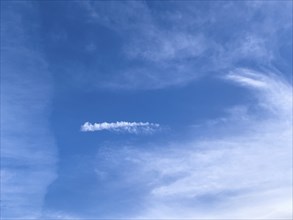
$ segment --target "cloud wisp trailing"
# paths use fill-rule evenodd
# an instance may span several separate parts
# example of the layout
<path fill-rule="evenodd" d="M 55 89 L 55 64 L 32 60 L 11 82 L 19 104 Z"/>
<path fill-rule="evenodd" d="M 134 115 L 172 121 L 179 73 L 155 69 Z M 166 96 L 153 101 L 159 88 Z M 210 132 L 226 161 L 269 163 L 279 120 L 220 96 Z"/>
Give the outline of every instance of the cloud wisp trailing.
<path fill-rule="evenodd" d="M 119 121 L 121 122 L 117 122 L 109 123 L 108 122 L 96 123 L 92 124 L 89 122 L 84 123 L 81 127 L 81 131 L 85 132 L 89 132 L 106 130 L 116 132 L 126 133 L 139 134 L 139 133 L 148 134 L 152 133 L 160 127 L 160 125 L 156 123 L 144 122 L 133 122 Z"/>
<path fill-rule="evenodd" d="M 284 80 L 276 74 L 268 74 L 246 69 L 238 69 L 227 75 L 226 79 L 233 84 L 246 87 L 257 100 L 253 104 L 246 106 L 247 111 L 237 111 L 212 126 L 202 125 L 201 129 L 206 130 L 200 138 L 187 140 L 183 143 L 179 142 L 155 148 L 145 147 L 146 148 L 127 147 L 113 154 L 113 159 L 119 168 L 122 164 L 128 164 L 127 173 L 123 173 L 121 179 L 128 180 L 123 187 L 133 187 L 139 183 L 140 186 L 145 184 L 147 190 L 142 203 L 145 208 L 140 214 L 134 213 L 135 218 L 159 219 L 163 218 L 224 219 L 292 219 L 292 85 Z"/>

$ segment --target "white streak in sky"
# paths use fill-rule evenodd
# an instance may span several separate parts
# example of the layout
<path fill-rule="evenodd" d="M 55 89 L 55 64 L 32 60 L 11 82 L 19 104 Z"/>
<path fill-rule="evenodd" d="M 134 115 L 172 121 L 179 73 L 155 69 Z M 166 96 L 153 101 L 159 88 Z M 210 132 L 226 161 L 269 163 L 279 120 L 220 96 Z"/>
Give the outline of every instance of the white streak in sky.
<path fill-rule="evenodd" d="M 96 123 L 92 124 L 88 122 L 84 123 L 81 127 L 81 131 L 85 132 L 92 131 L 98 131 L 107 130 L 117 132 L 122 132 L 138 134 L 139 133 L 152 133 L 157 129 L 161 126 L 160 125 L 156 123 L 142 122 L 133 122 L 119 121 L 121 122 L 110 123 L 106 122 L 100 123 Z"/>

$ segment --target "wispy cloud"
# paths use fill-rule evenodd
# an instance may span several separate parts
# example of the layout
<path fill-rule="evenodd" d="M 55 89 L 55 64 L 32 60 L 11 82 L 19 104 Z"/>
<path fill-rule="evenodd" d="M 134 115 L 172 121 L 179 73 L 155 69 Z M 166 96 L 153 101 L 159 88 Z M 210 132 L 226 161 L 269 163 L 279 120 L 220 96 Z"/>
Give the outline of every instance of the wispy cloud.
<path fill-rule="evenodd" d="M 81 127 L 81 131 L 86 132 L 90 131 L 91 132 L 96 131 L 109 130 L 107 131 L 121 132 L 137 134 L 142 133 L 152 133 L 160 127 L 160 125 L 156 123 L 142 122 L 133 122 L 119 121 L 121 122 L 107 123 L 109 122 L 97 123 L 92 124 L 88 122 L 84 123 Z"/>
<path fill-rule="evenodd" d="M 255 94 L 259 101 L 255 107 L 261 108 L 264 115 L 245 115 L 250 122 L 245 124 L 239 124 L 239 120 L 234 118 L 220 126 L 229 128 L 227 133 L 209 140 L 192 142 L 184 149 L 175 147 L 173 152 L 166 152 L 155 155 L 153 154 L 144 162 L 151 161 L 150 165 L 143 164 L 146 168 L 160 173 L 161 179 L 151 191 L 152 199 L 157 203 L 149 211 L 147 216 L 188 217 L 232 219 L 241 218 L 263 218 L 267 219 L 284 218 L 292 218 L 292 131 L 292 86 L 279 78 L 270 76 L 246 69 L 247 70 L 236 70 L 231 80 L 249 88 L 256 88 L 259 93 Z M 185 206 L 178 205 L 177 200 L 185 201 Z M 193 204 L 201 201 L 197 209 L 193 209 Z M 208 130 L 207 137 L 211 137 L 212 130 Z M 207 205 L 209 200 L 213 201 L 212 207 Z M 174 177 L 173 181 L 164 181 L 168 178 Z M 162 206 L 164 211 L 159 210 L 156 205 Z M 162 204 L 171 204 L 171 209 Z M 265 112 L 274 113 L 269 115 Z M 238 118 L 242 117 L 241 112 Z"/>
<path fill-rule="evenodd" d="M 24 15 L 29 14 L 34 17 L 35 8 L 28 2 L 2 2 L 1 7 L 1 108 L 1 219 L 16 218 L 40 219 L 44 198 L 47 192 L 47 188 L 56 178 L 55 166 L 56 162 L 56 147 L 51 133 L 48 127 L 48 118 L 52 88 L 51 83 L 50 74 L 47 68 L 47 63 L 42 54 L 36 48 L 37 42 L 31 42 L 36 33 L 34 27 L 35 23 L 28 21 Z"/>
<path fill-rule="evenodd" d="M 264 74 L 260 74 L 259 72 L 253 70 L 242 68 L 240 68 L 230 72 L 226 77 L 227 79 L 246 87 L 247 87 L 257 92 L 257 96 L 259 105 L 266 111 L 274 114 L 273 116 L 278 118 L 282 118 L 283 120 L 292 118 L 292 114 L 291 110 L 292 106 L 292 85 L 286 80 L 282 78 L 280 73 L 275 73 L 268 71 Z"/>
<path fill-rule="evenodd" d="M 289 9 L 292 3 L 286 2 L 279 3 L 273 2 L 266 2 L 259 5 L 248 2 L 226 2 L 221 4 L 214 2 L 201 2 L 183 3 L 169 2 L 165 10 L 161 10 L 143 1 L 127 1 L 122 3 L 114 2 L 97 2 L 85 1 L 81 3 L 86 10 L 90 21 L 107 27 L 121 36 L 124 54 L 123 58 L 131 64 L 117 72 L 107 81 L 101 80 L 99 85 L 103 87 L 123 89 L 152 89 L 165 88 L 171 86 L 180 86 L 196 80 L 204 75 L 224 69 L 234 68 L 236 64 L 243 62 L 270 67 L 275 60 L 280 58 L 280 48 L 292 46 L 289 39 L 279 40 L 285 36 L 290 36 L 292 25 L 292 15 Z M 256 19 L 255 14 L 261 14 L 262 19 Z M 282 16 L 275 16 L 272 20 L 272 15 L 282 14 Z M 209 10 L 201 10 L 208 6 Z M 156 6 L 161 6 L 159 1 Z M 232 37 L 227 37 L 227 32 Z"/>
<path fill-rule="evenodd" d="M 246 107 L 247 111 L 233 111 L 233 115 L 212 126 L 204 125 L 199 129 L 205 130 L 203 135 L 196 140 L 192 139 L 183 143 L 174 143 L 164 147 L 160 146 L 153 148 L 128 148 L 112 154 L 118 170 L 121 164 L 128 164 L 127 168 L 128 172 L 120 178 L 129 180 L 122 187 L 134 187 L 138 183 L 145 186 L 147 191 L 140 205 L 146 208 L 139 213 L 133 213 L 136 218 L 178 218 L 207 219 L 292 219 L 292 85 L 276 74 L 263 73 L 247 69 L 237 69 L 227 75 L 227 79 L 232 83 L 248 88 L 255 98 L 257 102 Z M 107 160 L 112 157 L 108 155 Z"/>
<path fill-rule="evenodd" d="M 119 73 L 115 74 L 111 80 L 106 82 L 102 82 L 101 87 L 128 89 L 154 89 L 163 88 L 174 85 L 181 85 L 191 81 L 198 77 L 194 63 L 199 63 L 194 60 L 205 53 L 208 48 L 208 43 L 203 33 L 188 29 L 179 29 L 183 24 L 177 24 L 173 31 L 160 24 L 163 11 L 155 11 L 149 7 L 147 3 L 142 1 L 127 1 L 122 3 L 116 2 L 105 3 L 86 1 L 82 3 L 87 12 L 91 22 L 106 26 L 120 35 L 127 40 L 122 42 L 124 59 L 128 62 L 132 62 L 133 66 L 122 69 Z M 168 11 L 164 17 L 171 20 L 173 17 L 173 13 Z M 135 65 L 137 61 L 141 65 Z"/>

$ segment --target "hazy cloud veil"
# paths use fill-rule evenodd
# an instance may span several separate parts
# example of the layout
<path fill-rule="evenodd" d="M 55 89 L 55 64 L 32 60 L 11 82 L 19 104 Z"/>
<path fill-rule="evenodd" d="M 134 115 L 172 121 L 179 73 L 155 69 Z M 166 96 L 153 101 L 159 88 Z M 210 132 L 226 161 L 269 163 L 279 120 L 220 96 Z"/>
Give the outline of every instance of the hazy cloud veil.
<path fill-rule="evenodd" d="M 230 219 L 292 219 L 292 25 L 292 1 L 99 1 L 86 0 L 82 1 L 1 1 L 1 214 L 0 219 Z"/>
<path fill-rule="evenodd" d="M 54 139 L 48 127 L 48 118 L 52 89 L 50 73 L 47 68 L 47 64 L 39 51 L 34 48 L 33 44 L 29 39 L 37 33 L 31 33 L 27 30 L 35 23 L 27 23 L 26 17 L 26 13 L 30 13 L 34 16 L 34 6 L 26 2 L 19 3 L 15 2 L 10 3 L 4 2 L 1 5 L 1 36 L 1 218 L 29 218 L 36 219 L 40 218 L 42 210 L 43 202 L 49 184 L 53 182 L 57 175 L 55 171 L 56 157 L 56 148 Z M 15 11 L 21 6 L 22 10 L 18 13 Z"/>
<path fill-rule="evenodd" d="M 139 182 L 144 179 L 143 183 L 151 187 L 147 197 L 146 207 L 137 218 L 185 218 L 208 219 L 227 219 L 252 218 L 269 219 L 282 218 L 289 219 L 292 215 L 292 101 L 292 85 L 273 73 L 262 73 L 247 69 L 237 69 L 231 73 L 226 75 L 226 79 L 241 86 L 245 86 L 253 94 L 258 102 L 253 106 L 240 107 L 246 111 L 236 111 L 237 107 L 232 108 L 230 117 L 222 118 L 210 125 L 201 125 L 201 129 L 206 130 L 204 135 L 197 140 L 192 139 L 183 143 L 175 143 L 149 151 L 147 146 L 142 150 L 138 150 L 130 146 L 123 150 L 112 154 L 119 155 L 120 163 L 131 163 L 136 173 L 125 174 L 124 178 L 129 178 Z M 222 135 L 216 135 L 217 131 Z"/>

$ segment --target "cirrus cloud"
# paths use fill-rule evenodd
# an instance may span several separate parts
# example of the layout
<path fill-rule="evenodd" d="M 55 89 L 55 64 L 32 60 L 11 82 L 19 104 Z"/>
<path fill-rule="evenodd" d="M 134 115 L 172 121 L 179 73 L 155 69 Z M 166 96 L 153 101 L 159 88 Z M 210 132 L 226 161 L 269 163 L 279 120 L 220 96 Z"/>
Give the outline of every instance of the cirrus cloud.
<path fill-rule="evenodd" d="M 164 144 L 157 143 L 155 147 L 150 146 L 139 148 L 135 146 L 124 146 L 118 151 L 113 152 L 107 148 L 100 150 L 97 159 L 100 173 L 106 174 L 114 170 L 119 171 L 120 179 L 120 185 L 116 188 L 131 189 L 138 187 L 145 187 L 145 193 L 135 201 L 145 208 L 138 212 L 133 213 L 134 218 L 155 219 L 181 219 L 185 218 L 194 219 L 292 219 L 292 213 L 292 85 L 276 73 L 264 73 L 249 69 L 234 69 L 224 78 L 234 85 L 243 86 L 255 99 L 255 103 L 247 105 L 244 111 L 240 111 L 237 106 L 230 110 L 232 114 L 212 125 L 204 124 L 200 125 L 200 130 L 205 130 L 201 136 L 196 138 L 193 137 L 183 142 L 164 143 Z M 105 174 L 102 178 L 109 178 Z M 195 129 L 193 135 L 199 130 Z"/>

